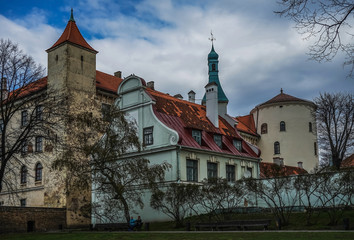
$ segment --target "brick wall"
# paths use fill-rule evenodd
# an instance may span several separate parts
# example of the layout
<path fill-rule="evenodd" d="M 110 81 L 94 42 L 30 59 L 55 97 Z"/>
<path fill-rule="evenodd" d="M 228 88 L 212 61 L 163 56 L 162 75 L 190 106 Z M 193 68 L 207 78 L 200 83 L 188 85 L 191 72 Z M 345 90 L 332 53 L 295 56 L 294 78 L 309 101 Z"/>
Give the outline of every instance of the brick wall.
<path fill-rule="evenodd" d="M 42 231 L 49 231 L 58 230 L 62 229 L 66 227 L 66 208 L 55 208 L 33 207 L 16 207 L 0 206 L 0 233 L 15 232 Z"/>

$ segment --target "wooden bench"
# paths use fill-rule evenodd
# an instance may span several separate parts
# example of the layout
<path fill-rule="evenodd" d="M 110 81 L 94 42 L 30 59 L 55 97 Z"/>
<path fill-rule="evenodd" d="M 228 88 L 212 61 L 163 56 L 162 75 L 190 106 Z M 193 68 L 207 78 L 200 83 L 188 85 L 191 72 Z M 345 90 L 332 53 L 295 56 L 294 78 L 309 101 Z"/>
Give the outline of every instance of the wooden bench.
<path fill-rule="evenodd" d="M 264 229 L 262 230 L 267 230 L 271 222 L 271 220 L 267 219 L 262 219 L 260 220 L 243 220 L 227 221 L 223 222 L 203 223 L 199 223 L 195 224 L 195 229 L 198 231 L 202 229 L 208 229 L 213 231 L 222 230 L 232 230 L 236 229 L 241 230 L 247 230 L 248 227 L 261 227 Z"/>
<path fill-rule="evenodd" d="M 94 230 L 101 231 L 128 231 L 129 229 L 129 223 L 128 225 L 125 221 L 124 223 L 105 223 L 95 224 Z"/>

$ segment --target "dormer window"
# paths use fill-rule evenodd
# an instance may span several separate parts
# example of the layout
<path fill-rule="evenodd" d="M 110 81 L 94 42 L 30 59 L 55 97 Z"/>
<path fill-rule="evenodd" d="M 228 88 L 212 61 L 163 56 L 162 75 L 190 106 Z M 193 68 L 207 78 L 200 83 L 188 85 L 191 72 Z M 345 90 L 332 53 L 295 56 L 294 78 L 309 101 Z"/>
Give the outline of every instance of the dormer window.
<path fill-rule="evenodd" d="M 192 132 L 192 136 L 199 145 L 201 145 L 202 139 L 202 132 L 199 130 L 194 130 L 193 128 Z"/>
<path fill-rule="evenodd" d="M 222 135 L 216 134 L 214 136 L 214 141 L 216 144 L 217 145 L 221 148 L 222 148 Z"/>
<path fill-rule="evenodd" d="M 235 146 L 238 151 L 242 151 L 242 140 L 236 139 L 233 140 L 233 145 Z"/>

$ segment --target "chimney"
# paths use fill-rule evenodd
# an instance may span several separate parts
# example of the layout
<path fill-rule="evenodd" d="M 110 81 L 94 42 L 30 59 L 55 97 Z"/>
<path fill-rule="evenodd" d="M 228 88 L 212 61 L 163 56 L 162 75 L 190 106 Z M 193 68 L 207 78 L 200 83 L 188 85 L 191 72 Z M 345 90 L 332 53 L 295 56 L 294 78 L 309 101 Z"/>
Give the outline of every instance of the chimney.
<path fill-rule="evenodd" d="M 279 166 L 284 166 L 284 163 L 283 158 L 278 157 L 274 157 L 273 160 L 273 162 Z"/>
<path fill-rule="evenodd" d="M 299 161 L 298 164 L 298 168 L 304 169 L 303 168 L 303 162 Z"/>
<path fill-rule="evenodd" d="M 188 101 L 194 103 L 195 103 L 195 95 L 196 93 L 192 90 L 188 92 Z"/>
<path fill-rule="evenodd" d="M 114 73 L 114 76 L 120 78 L 122 77 L 122 72 L 120 71 L 118 71 Z"/>
<path fill-rule="evenodd" d="M 153 90 L 155 90 L 154 85 L 154 81 L 149 81 L 151 82 L 147 82 L 147 87 Z"/>
<path fill-rule="evenodd" d="M 214 126 L 218 128 L 219 127 L 218 122 L 219 122 L 218 113 L 218 87 L 216 83 L 214 82 L 210 82 L 205 86 L 206 92 L 206 114 L 207 116 Z"/>
<path fill-rule="evenodd" d="M 183 100 L 183 96 L 181 94 L 177 94 L 172 97 L 174 97 L 178 99 L 179 99 Z"/>
<path fill-rule="evenodd" d="M 7 99 L 8 95 L 7 82 L 7 78 L 3 77 L 1 80 L 1 96 L 2 94 L 1 98 L 2 97 L 1 99 Z"/>

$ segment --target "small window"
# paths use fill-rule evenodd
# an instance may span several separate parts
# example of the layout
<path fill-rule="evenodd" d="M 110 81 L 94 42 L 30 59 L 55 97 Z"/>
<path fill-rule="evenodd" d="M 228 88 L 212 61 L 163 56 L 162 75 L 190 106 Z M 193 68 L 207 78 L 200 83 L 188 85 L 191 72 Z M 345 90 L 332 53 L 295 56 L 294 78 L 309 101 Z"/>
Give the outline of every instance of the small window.
<path fill-rule="evenodd" d="M 25 110 L 21 112 L 21 126 L 26 126 L 28 123 L 28 119 L 27 110 Z"/>
<path fill-rule="evenodd" d="M 153 127 L 147 127 L 149 128 L 144 128 L 143 131 L 143 143 L 145 146 L 148 145 L 152 145 L 153 143 Z"/>
<path fill-rule="evenodd" d="M 309 122 L 309 132 L 312 132 L 312 122 Z"/>
<path fill-rule="evenodd" d="M 253 176 L 253 169 L 249 167 L 247 167 L 247 171 L 250 173 L 249 177 L 252 178 Z"/>
<path fill-rule="evenodd" d="M 233 165 L 226 165 L 226 178 L 228 182 L 235 182 L 236 178 L 235 177 L 235 166 Z"/>
<path fill-rule="evenodd" d="M 261 134 L 267 134 L 267 123 L 263 123 L 261 126 Z"/>
<path fill-rule="evenodd" d="M 222 147 L 222 135 L 215 134 L 214 137 L 214 141 L 221 149 Z"/>
<path fill-rule="evenodd" d="M 21 146 L 21 154 L 23 155 L 27 154 L 28 150 L 28 145 L 26 140 L 23 140 Z"/>
<path fill-rule="evenodd" d="M 26 205 L 26 199 L 20 199 L 20 205 L 21 207 L 25 207 Z"/>
<path fill-rule="evenodd" d="M 187 159 L 186 163 L 187 171 L 187 181 L 193 182 L 197 182 L 198 180 L 198 162 L 197 160 L 193 160 Z"/>
<path fill-rule="evenodd" d="M 233 145 L 235 146 L 238 151 L 242 151 L 242 140 L 236 139 L 233 140 Z"/>
<path fill-rule="evenodd" d="M 284 121 L 281 121 L 280 124 L 280 131 L 286 131 L 286 126 Z"/>
<path fill-rule="evenodd" d="M 202 141 L 202 132 L 199 130 L 192 130 L 192 136 L 199 145 L 201 145 Z"/>
<path fill-rule="evenodd" d="M 109 120 L 108 117 L 109 112 L 111 105 L 103 103 L 102 103 L 101 107 L 102 117 L 104 120 Z"/>
<path fill-rule="evenodd" d="M 35 181 L 42 181 L 42 172 L 43 168 L 41 163 L 37 163 L 35 167 Z"/>
<path fill-rule="evenodd" d="M 43 106 L 39 105 L 41 106 L 37 106 L 36 109 L 36 120 L 38 121 L 42 121 L 43 119 Z"/>
<path fill-rule="evenodd" d="M 217 163 L 209 162 L 207 164 L 207 173 L 208 179 L 218 178 L 217 177 Z"/>
<path fill-rule="evenodd" d="M 27 168 L 26 166 L 22 166 L 21 169 L 21 175 L 20 173 L 21 179 L 20 178 L 21 184 L 25 184 L 27 181 Z"/>
<path fill-rule="evenodd" d="M 216 71 L 216 64 L 212 64 L 212 71 Z"/>
<path fill-rule="evenodd" d="M 36 136 L 35 151 L 38 152 L 43 152 L 43 137 L 39 136 L 37 138 Z"/>
<path fill-rule="evenodd" d="M 314 155 L 317 156 L 317 144 L 318 143 L 314 142 Z"/>
<path fill-rule="evenodd" d="M 280 154 L 280 144 L 277 140 L 274 144 L 274 154 Z"/>

